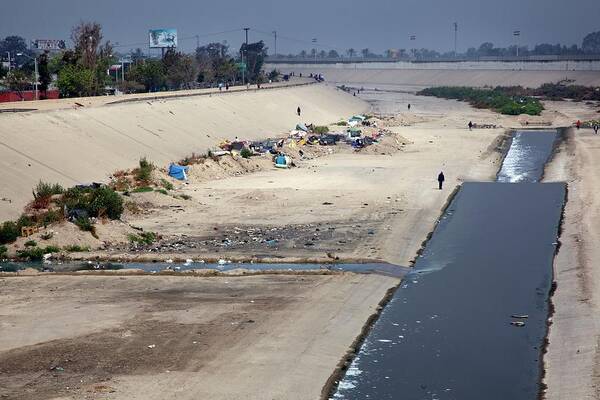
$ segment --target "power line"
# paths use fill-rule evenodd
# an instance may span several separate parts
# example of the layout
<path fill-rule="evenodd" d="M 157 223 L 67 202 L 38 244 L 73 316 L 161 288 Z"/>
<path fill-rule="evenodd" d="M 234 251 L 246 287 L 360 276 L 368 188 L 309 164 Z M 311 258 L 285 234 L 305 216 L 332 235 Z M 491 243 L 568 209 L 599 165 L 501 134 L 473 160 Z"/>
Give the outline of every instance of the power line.
<path fill-rule="evenodd" d="M 342 51 L 346 51 L 338 47 L 320 43 L 316 43 L 311 40 L 307 40 L 280 35 L 278 31 L 277 38 L 309 45 L 316 47 L 331 49 Z M 273 33 L 262 31 L 255 28 L 252 28 L 253 31 L 267 36 L 269 37 L 273 37 Z"/>
<path fill-rule="evenodd" d="M 224 31 L 201 34 L 183 37 L 178 38 L 178 41 L 185 41 L 194 39 L 199 40 L 200 38 L 220 35 L 229 33 L 238 32 L 242 30 L 242 28 L 233 29 Z M 146 42 L 141 42 L 125 44 L 114 45 L 111 47 L 116 48 L 130 47 L 139 46 L 144 46 L 148 44 L 147 40 Z"/>

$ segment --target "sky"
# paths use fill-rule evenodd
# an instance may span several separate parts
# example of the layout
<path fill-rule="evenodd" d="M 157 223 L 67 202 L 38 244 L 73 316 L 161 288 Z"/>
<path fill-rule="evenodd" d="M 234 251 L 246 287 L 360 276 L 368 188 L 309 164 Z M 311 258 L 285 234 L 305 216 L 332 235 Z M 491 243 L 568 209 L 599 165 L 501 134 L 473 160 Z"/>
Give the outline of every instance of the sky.
<path fill-rule="evenodd" d="M 600 31 L 600 0 L 323 0 L 282 1 L 254 0 L 223 0 L 219 1 L 195 0 L 0 0 L 0 37 L 19 35 L 29 40 L 40 39 L 65 39 L 70 46 L 70 29 L 80 21 L 97 21 L 103 26 L 104 38 L 119 44 L 118 50 L 140 47 L 147 52 L 148 28 L 177 28 L 180 41 L 180 48 L 188 52 L 195 48 L 198 34 L 200 44 L 226 40 L 232 49 L 238 49 L 244 38 L 243 27 L 249 27 L 249 41 L 265 40 L 271 54 L 275 51 L 273 31 L 277 31 L 277 53 L 296 53 L 303 49 L 334 50 L 345 52 L 349 47 L 358 50 L 366 48 L 379 53 L 391 48 L 426 48 L 442 51 L 452 51 L 454 47 L 453 23 L 458 22 L 458 52 L 464 51 L 469 47 L 477 47 L 486 40 L 502 47 L 516 43 L 513 31 L 520 30 L 519 44 L 532 46 L 537 43 L 581 44 L 583 37 L 592 31 Z M 408 39 L 412 34 L 417 38 L 412 42 Z M 312 42 L 313 38 L 317 39 L 316 46 Z"/>

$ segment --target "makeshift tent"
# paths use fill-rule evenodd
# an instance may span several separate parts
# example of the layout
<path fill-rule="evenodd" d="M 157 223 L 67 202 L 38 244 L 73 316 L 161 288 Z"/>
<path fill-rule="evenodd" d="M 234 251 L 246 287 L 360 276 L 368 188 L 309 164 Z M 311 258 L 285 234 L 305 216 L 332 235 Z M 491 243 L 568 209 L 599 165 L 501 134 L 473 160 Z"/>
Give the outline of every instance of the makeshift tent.
<path fill-rule="evenodd" d="M 357 121 L 361 122 L 365 120 L 366 118 L 365 116 L 359 115 L 354 115 L 349 119 L 349 123 L 351 121 Z"/>
<path fill-rule="evenodd" d="M 187 172 L 189 167 L 185 166 L 180 166 L 175 164 L 171 164 L 169 167 L 169 176 L 179 180 L 187 180 Z"/>
<path fill-rule="evenodd" d="M 279 154 L 275 159 L 275 167 L 280 168 L 289 168 L 291 160 L 286 156 Z"/>
<path fill-rule="evenodd" d="M 301 123 L 297 124 L 295 129 L 298 130 L 305 131 L 303 132 L 308 132 L 308 129 L 305 124 Z"/>

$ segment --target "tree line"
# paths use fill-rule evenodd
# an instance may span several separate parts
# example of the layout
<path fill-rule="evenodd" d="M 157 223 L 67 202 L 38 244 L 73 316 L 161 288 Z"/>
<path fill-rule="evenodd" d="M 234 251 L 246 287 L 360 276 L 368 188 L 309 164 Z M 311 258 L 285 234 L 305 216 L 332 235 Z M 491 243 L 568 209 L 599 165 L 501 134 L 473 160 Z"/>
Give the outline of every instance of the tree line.
<path fill-rule="evenodd" d="M 492 42 L 484 42 L 478 47 L 472 47 L 461 53 L 456 54 L 452 51 L 442 52 L 424 48 L 402 49 L 389 49 L 381 54 L 376 53 L 367 48 L 359 49 L 350 48 L 344 51 L 332 50 L 327 51 L 314 49 L 301 51 L 295 54 L 289 54 L 282 57 L 293 58 L 318 58 L 322 59 L 327 58 L 332 59 L 345 57 L 352 58 L 359 57 L 373 59 L 379 58 L 396 59 L 407 59 L 411 58 L 424 59 L 463 58 L 474 59 L 482 57 L 504 57 L 517 55 L 522 56 L 571 55 L 600 55 L 600 31 L 586 35 L 580 46 L 574 44 L 570 46 L 559 44 L 541 43 L 532 47 L 512 45 L 507 47 L 496 47 Z"/>
<path fill-rule="evenodd" d="M 71 36 L 73 47 L 55 54 L 45 52 L 37 56 L 38 64 L 38 80 L 41 98 L 45 98 L 45 93 L 53 82 L 60 93 L 61 97 L 78 97 L 103 95 L 116 89 L 126 93 L 188 89 L 212 86 L 219 83 L 225 84 L 260 83 L 268 79 L 276 79 L 278 74 L 274 71 L 265 76 L 262 70 L 267 51 L 264 42 L 244 43 L 237 54 L 231 55 L 228 45 L 220 43 L 211 43 L 198 47 L 193 54 L 187 54 L 174 48 L 168 48 L 160 58 L 145 57 L 140 48 L 128 55 L 131 60 L 124 65 L 118 62 L 124 56 L 117 53 L 109 41 L 104 41 L 101 25 L 95 22 L 82 22 L 72 29 Z M 10 71 L 0 65 L 0 75 L 5 87 L 18 93 L 31 89 L 35 80 L 33 59 L 37 54 L 29 49 L 24 39 L 17 36 L 10 36 L 0 41 L 1 55 L 11 54 L 13 66 Z M 111 73 L 111 67 L 126 69 Z"/>

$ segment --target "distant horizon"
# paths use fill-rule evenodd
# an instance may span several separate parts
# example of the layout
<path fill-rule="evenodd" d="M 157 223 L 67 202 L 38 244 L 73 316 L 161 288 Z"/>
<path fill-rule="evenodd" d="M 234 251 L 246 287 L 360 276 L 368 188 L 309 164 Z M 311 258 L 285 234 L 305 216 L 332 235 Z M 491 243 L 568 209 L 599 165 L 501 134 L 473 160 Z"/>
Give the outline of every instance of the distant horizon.
<path fill-rule="evenodd" d="M 253 1 L 251 8 L 247 2 L 232 2 L 235 4 L 200 4 L 184 0 L 172 0 L 166 8 L 158 0 L 146 0 L 143 5 L 112 0 L 91 4 L 73 0 L 24 0 L 18 3 L 5 4 L 0 19 L 0 37 L 19 35 L 30 41 L 38 39 L 63 39 L 71 48 L 70 29 L 81 21 L 97 21 L 103 26 L 104 40 L 110 40 L 116 49 L 124 53 L 139 47 L 146 52 L 148 48 L 148 30 L 156 28 L 174 28 L 178 30 L 179 48 L 187 52 L 193 50 L 197 43 L 226 42 L 235 51 L 244 40 L 244 27 L 249 27 L 249 41 L 263 40 L 270 49 L 269 54 L 274 54 L 274 38 L 273 31 L 277 31 L 277 54 L 291 54 L 310 49 L 344 52 L 350 47 L 359 51 L 364 48 L 380 54 L 389 49 L 427 48 L 443 53 L 454 50 L 454 22 L 458 23 L 457 50 L 460 54 L 487 41 L 498 47 L 508 47 L 515 44 L 531 47 L 543 43 L 580 46 L 586 34 L 600 30 L 600 3 L 596 0 L 577 0 L 550 5 L 544 0 L 527 0 L 525 5 L 519 0 L 506 0 L 501 4 L 489 1 L 463 0 L 446 1 L 434 0 L 395 2 L 388 0 L 378 0 L 366 12 L 361 4 L 353 5 L 341 0 L 332 0 L 326 3 L 310 0 L 305 0 L 300 7 L 283 5 L 276 7 L 266 0 Z M 512 36 L 515 29 L 522 34 L 518 37 Z"/>

